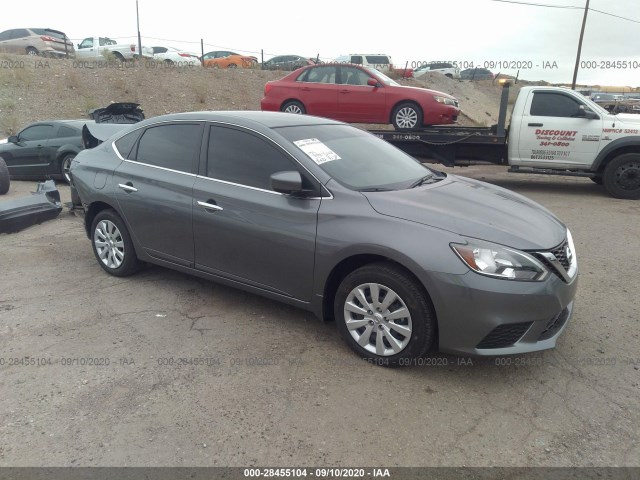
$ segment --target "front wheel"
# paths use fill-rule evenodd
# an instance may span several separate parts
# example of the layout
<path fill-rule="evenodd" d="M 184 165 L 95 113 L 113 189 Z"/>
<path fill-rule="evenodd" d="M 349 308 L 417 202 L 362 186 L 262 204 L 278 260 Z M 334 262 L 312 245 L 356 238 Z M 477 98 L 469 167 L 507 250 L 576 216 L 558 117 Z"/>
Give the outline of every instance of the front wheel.
<path fill-rule="evenodd" d="M 281 111 L 287 113 L 302 114 L 306 114 L 306 110 L 303 104 L 297 101 L 289 101 L 282 105 Z"/>
<path fill-rule="evenodd" d="M 423 118 L 422 110 L 415 104 L 406 102 L 399 105 L 395 108 L 392 114 L 392 123 L 396 130 L 410 130 L 418 128 L 422 126 Z"/>
<path fill-rule="evenodd" d="M 360 268 L 349 274 L 340 284 L 334 300 L 334 313 L 340 334 L 351 348 L 361 357 L 385 366 L 398 366 L 409 365 L 412 359 L 422 357 L 435 341 L 435 318 L 430 300 L 420 285 L 403 270 L 390 263 L 374 263 Z"/>
<path fill-rule="evenodd" d="M 606 166 L 603 176 L 603 184 L 610 195 L 616 198 L 625 199 L 636 199 L 640 198 L 640 154 L 636 153 L 626 153 L 615 158 Z"/>
<path fill-rule="evenodd" d="M 230 69 L 236 69 L 237 67 L 237 65 L 232 63 L 230 64 L 229 64 L 227 68 Z"/>
<path fill-rule="evenodd" d="M 76 155 L 74 154 L 67 154 L 61 159 L 60 166 L 60 172 L 66 182 L 69 183 L 71 182 L 70 172 L 71 162 Z"/>
<path fill-rule="evenodd" d="M 121 217 L 113 210 L 107 209 L 98 213 L 92 222 L 91 233 L 92 245 L 95 256 L 102 268 L 111 275 L 122 277 L 131 275 L 139 269 L 139 264 L 131 238 L 127 229 Z"/>

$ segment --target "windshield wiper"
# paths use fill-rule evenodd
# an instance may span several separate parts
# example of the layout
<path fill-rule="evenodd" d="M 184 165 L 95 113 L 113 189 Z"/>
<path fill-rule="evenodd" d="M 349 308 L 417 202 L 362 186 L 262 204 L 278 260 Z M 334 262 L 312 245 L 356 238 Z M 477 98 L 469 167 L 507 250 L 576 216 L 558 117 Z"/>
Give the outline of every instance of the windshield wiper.
<path fill-rule="evenodd" d="M 360 192 L 378 192 L 391 191 L 393 190 L 389 188 L 377 187 L 373 187 L 369 188 L 365 188 L 357 190 Z"/>
<path fill-rule="evenodd" d="M 409 189 L 418 187 L 426 184 L 433 183 L 434 183 L 440 180 L 441 179 L 434 178 L 434 175 L 430 173 L 430 174 L 424 176 L 419 179 L 413 183 L 408 187 Z"/>

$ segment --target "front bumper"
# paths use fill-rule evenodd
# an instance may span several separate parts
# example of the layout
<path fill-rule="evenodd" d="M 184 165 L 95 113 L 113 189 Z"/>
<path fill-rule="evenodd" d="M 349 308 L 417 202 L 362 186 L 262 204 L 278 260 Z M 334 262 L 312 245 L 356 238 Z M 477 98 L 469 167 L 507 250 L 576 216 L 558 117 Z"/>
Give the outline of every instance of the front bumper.
<path fill-rule="evenodd" d="M 486 356 L 517 354 L 538 351 L 553 348 L 572 316 L 577 285 L 577 272 L 568 284 L 552 273 L 544 282 L 522 282 L 494 279 L 472 272 L 463 275 L 433 274 L 427 287 L 432 298 L 438 319 L 439 347 L 441 351 L 459 354 Z"/>

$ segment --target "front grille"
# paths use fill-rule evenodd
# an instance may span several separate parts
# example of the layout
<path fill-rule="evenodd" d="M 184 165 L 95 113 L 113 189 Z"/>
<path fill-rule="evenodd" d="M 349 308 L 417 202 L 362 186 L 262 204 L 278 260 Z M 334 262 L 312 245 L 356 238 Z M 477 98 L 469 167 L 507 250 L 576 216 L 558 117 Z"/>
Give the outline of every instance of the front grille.
<path fill-rule="evenodd" d="M 554 255 L 566 270 L 569 270 L 570 262 L 566 254 L 568 243 L 566 239 L 563 243 L 551 250 Z"/>
<path fill-rule="evenodd" d="M 537 341 L 546 340 L 554 336 L 563 327 L 567 320 L 569 315 L 569 311 L 567 307 L 557 315 L 550 320 L 547 324 L 544 331 L 541 334 Z"/>
<path fill-rule="evenodd" d="M 493 329 L 476 347 L 478 349 L 488 349 L 505 348 L 510 347 L 520 339 L 533 323 L 531 322 L 524 322 L 526 323 L 504 324 Z"/>

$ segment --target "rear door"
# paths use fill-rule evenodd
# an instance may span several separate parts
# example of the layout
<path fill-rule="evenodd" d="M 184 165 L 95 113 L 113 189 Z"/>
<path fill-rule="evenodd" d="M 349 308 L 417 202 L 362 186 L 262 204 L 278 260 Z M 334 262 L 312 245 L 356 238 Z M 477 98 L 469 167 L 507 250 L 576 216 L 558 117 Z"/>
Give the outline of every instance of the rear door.
<path fill-rule="evenodd" d="M 137 241 L 151 257 L 184 266 L 193 266 L 194 257 L 192 219 L 192 192 L 203 133 L 203 124 L 196 122 L 173 122 L 150 126 L 141 133 L 129 155 L 123 152 L 125 160 L 117 167 L 114 173 L 117 200 L 123 215 Z M 132 141 L 126 141 L 122 140 L 128 151 Z"/>
<path fill-rule="evenodd" d="M 329 66 L 319 66 L 310 68 L 298 79 L 296 83 L 299 89 L 299 98 L 304 105 L 308 114 L 321 116 L 339 119 L 338 110 L 338 89 L 339 85 L 336 84 L 337 68 L 334 64 Z"/>
<path fill-rule="evenodd" d="M 196 268 L 223 277 L 299 300 L 310 301 L 312 291 L 317 215 L 320 204 L 320 185 L 284 150 L 258 133 L 241 127 L 214 125 L 210 127 L 207 148 L 207 159 L 195 184 L 193 198 L 193 219 Z M 269 177 L 273 172 L 298 170 L 304 178 L 304 188 L 317 190 L 318 198 L 299 198 L 283 195 L 271 189 Z"/>
<path fill-rule="evenodd" d="M 521 121 L 518 147 L 519 159 L 510 159 L 511 164 L 551 166 L 566 168 L 591 165 L 598 151 L 603 122 L 602 118 L 590 119 L 581 116 L 581 106 L 589 110 L 589 107 L 568 92 L 534 90 L 529 93 L 525 107 L 525 113 Z"/>

